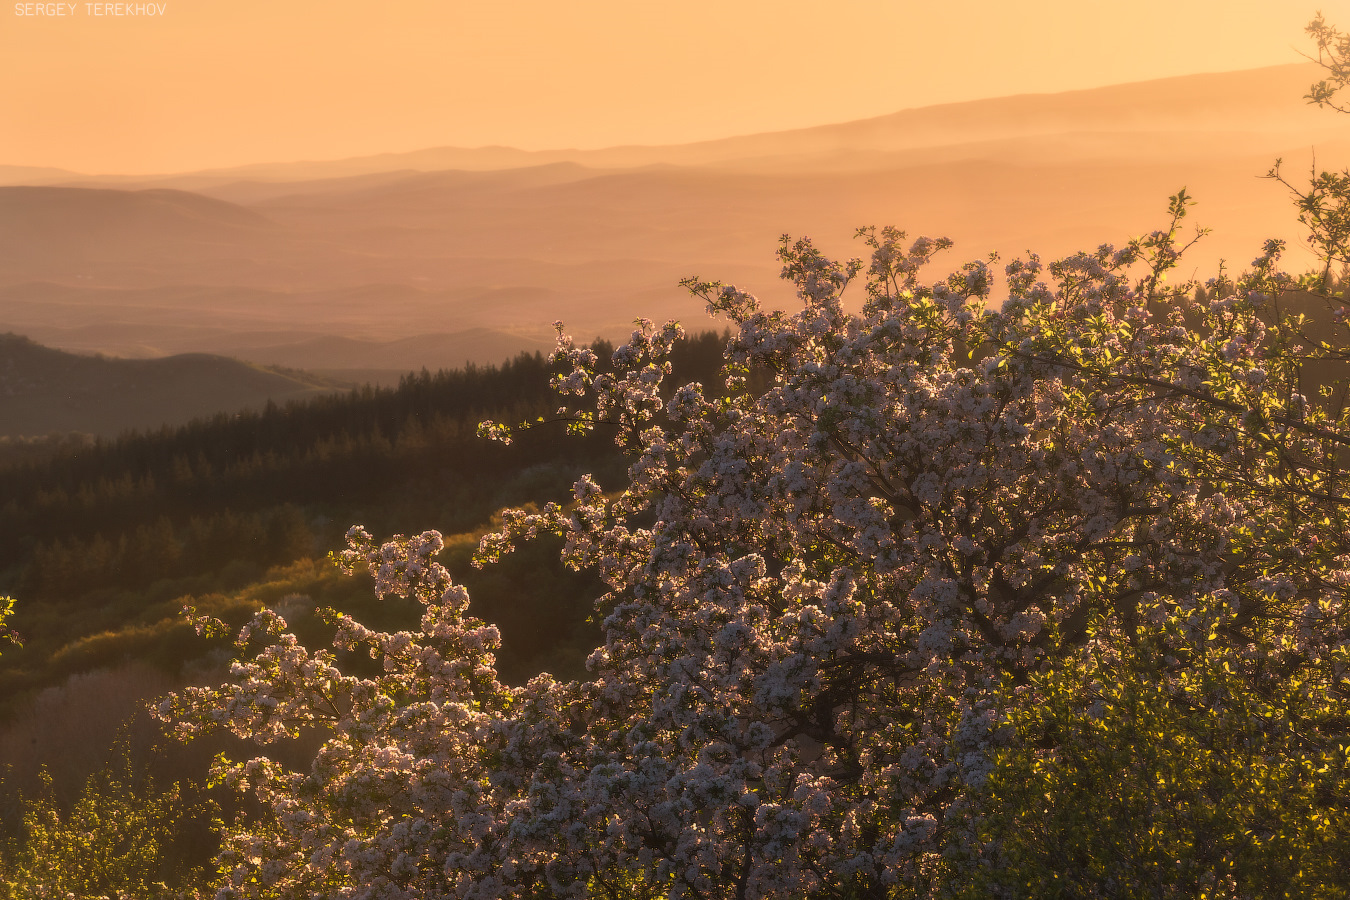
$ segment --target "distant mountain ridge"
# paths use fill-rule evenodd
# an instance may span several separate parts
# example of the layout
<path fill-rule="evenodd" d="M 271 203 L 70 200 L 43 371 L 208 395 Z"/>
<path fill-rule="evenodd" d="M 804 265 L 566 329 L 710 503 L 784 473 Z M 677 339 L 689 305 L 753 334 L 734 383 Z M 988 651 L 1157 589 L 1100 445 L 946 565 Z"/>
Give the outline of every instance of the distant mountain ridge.
<path fill-rule="evenodd" d="M 304 181 L 345 178 L 406 170 L 421 171 L 514 169 L 569 162 L 593 168 L 629 168 L 653 165 L 724 165 L 771 156 L 816 157 L 842 151 L 902 151 L 953 144 L 1088 131 L 1109 132 L 1224 127 L 1271 135 L 1311 124 L 1335 130 L 1323 114 L 1300 101 L 1321 70 L 1314 63 L 1297 63 L 1230 72 L 1196 74 L 1061 92 L 1014 95 L 909 108 L 866 119 L 672 145 L 626 145 L 595 149 L 523 150 L 504 146 L 440 147 L 331 160 L 266 163 L 151 176 L 83 175 L 60 170 L 0 165 L 0 184 L 51 184 L 164 186 L 196 191 L 213 189 L 238 181 Z"/>
<path fill-rule="evenodd" d="M 0 187 L 0 326 L 55 346 L 132 358 L 204 351 L 306 369 L 382 372 L 497 362 L 519 351 L 551 347 L 555 319 L 579 339 L 627 337 L 637 317 L 711 328 L 703 303 L 678 286 L 686 276 L 718 279 L 754 291 L 770 306 L 792 309 L 797 301 L 779 279 L 775 253 L 780 235 L 810 236 L 825 253 L 842 258 L 864 252 L 853 236 L 859 226 L 876 225 L 953 238 L 956 249 L 939 257 L 924 277 L 937 278 L 993 251 L 1005 260 L 1032 250 L 1047 260 L 1104 243 L 1122 244 L 1163 224 L 1167 198 L 1184 186 L 1198 202 L 1191 221 L 1213 229 L 1189 254 L 1178 277 L 1209 277 L 1222 261 L 1249 261 L 1269 237 L 1287 241 L 1286 267 L 1296 270 L 1312 264 L 1285 187 L 1260 177 L 1281 156 L 1291 177 L 1302 178 L 1312 157 L 1334 169 L 1350 158 L 1350 117 L 1309 107 L 1303 98 L 1320 69 L 1302 64 L 1049 94 L 1008 97 L 912 109 L 864 120 L 676 146 L 544 151 L 444 148 L 318 163 L 263 165 L 167 176 L 67 179 L 63 185 Z"/>

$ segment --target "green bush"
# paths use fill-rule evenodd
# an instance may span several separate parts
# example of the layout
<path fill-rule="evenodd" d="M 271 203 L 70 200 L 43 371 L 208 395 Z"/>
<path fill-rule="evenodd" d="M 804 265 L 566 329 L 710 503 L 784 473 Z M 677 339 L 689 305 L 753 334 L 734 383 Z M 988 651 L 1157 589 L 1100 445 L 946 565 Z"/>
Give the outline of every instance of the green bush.
<path fill-rule="evenodd" d="M 215 873 L 185 861 L 195 854 L 193 844 L 211 840 L 210 828 L 219 826 L 210 804 L 195 798 L 199 791 L 179 783 L 162 786 L 146 773 L 135 773 L 125 740 L 118 759 L 90 778 L 70 810 L 62 809 L 52 793 L 50 776 L 43 774 L 43 790 L 35 797 L 21 799 L 22 819 L 19 830 L 0 851 L 0 897 L 4 900 L 133 900 L 153 900 L 202 895 Z"/>

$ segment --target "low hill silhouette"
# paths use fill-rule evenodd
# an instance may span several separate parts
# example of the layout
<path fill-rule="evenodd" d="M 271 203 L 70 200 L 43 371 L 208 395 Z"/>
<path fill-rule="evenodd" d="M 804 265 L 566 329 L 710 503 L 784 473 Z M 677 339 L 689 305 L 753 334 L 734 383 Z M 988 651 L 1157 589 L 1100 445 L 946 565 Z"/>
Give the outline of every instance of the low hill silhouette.
<path fill-rule="evenodd" d="M 346 386 L 311 374 L 269 371 L 231 359 L 201 353 L 149 360 L 121 360 L 76 355 L 44 347 L 20 335 L 0 334 L 0 437 L 34 436 L 60 432 L 78 432 L 110 437 L 132 429 L 155 429 L 209 415 L 338 391 Z"/>

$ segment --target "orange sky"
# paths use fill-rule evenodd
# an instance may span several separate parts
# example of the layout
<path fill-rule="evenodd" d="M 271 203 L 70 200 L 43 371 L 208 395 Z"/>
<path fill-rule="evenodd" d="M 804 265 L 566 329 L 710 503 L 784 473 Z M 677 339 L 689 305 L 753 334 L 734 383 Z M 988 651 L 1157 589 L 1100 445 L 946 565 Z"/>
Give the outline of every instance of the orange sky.
<path fill-rule="evenodd" d="M 64 16 L 35 15 L 57 6 L 0 0 L 0 164 L 62 167 L 88 173 L 148 174 L 259 162 L 333 158 L 444 145 L 505 144 L 529 149 L 679 142 L 855 119 L 915 106 L 1016 93 L 1054 91 L 1204 71 L 1220 71 L 1292 62 L 1311 47 L 1301 30 L 1319 7 L 1279 0 L 1141 0 L 1119 5 L 1098 0 L 831 0 L 683 0 L 658 4 L 644 0 L 396 0 L 387 3 L 322 0 L 158 0 L 162 15 L 94 15 L 112 4 L 63 3 Z M 1329 20 L 1350 28 L 1350 0 L 1320 3 Z"/>

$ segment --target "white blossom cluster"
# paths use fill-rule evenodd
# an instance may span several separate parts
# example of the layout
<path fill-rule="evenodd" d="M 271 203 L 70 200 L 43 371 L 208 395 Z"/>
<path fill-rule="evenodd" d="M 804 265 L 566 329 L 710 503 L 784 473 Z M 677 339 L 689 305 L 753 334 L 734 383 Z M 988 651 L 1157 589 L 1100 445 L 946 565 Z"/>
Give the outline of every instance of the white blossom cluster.
<path fill-rule="evenodd" d="M 1297 677 L 1301 692 L 1339 703 L 1350 660 L 1345 494 L 1337 454 L 1347 443 L 1345 424 L 1289 387 L 1295 365 L 1311 352 L 1262 317 L 1263 303 L 1280 290 L 1272 246 L 1244 281 L 1211 281 L 1209 305 L 1196 309 L 1160 277 L 1178 258 L 1174 229 L 1044 266 L 1033 256 L 996 271 L 979 262 L 931 286 L 920 282 L 920 268 L 949 242 L 867 230 L 870 262 L 834 263 L 805 241 L 783 243 L 782 262 L 803 303 L 798 313 L 762 309 L 749 293 L 715 284 L 690 284 L 735 326 L 726 350 L 727 390 L 665 385 L 678 327 L 643 324 L 602 372 L 593 353 L 560 336 L 558 391 L 581 402 L 569 415 L 584 428 L 609 427 L 633 454 L 627 489 L 612 495 L 584 477 L 571 504 L 505 513 L 503 530 L 482 540 L 483 563 L 540 532 L 561 534 L 567 564 L 599 572 L 611 589 L 596 605 L 605 633 L 584 681 L 505 687 L 495 676 L 496 629 L 466 616 L 467 595 L 432 558 L 442 545 L 436 532 L 381 544 L 354 528 L 343 564 L 372 570 L 380 593 L 412 594 L 427 607 L 418 632 L 375 633 L 340 615 L 335 651 L 363 650 L 382 663 L 381 675 L 343 674 L 334 651 L 307 651 L 266 611 L 244 632 L 230 684 L 182 692 L 161 709 L 187 733 L 216 725 L 263 740 L 321 725 L 327 738 L 308 772 L 290 772 L 262 757 L 223 768 L 230 782 L 254 791 L 268 813 L 262 826 L 231 831 L 223 858 L 232 870 L 224 897 L 324 897 L 381 900 L 566 896 L 739 898 L 926 894 L 952 859 L 976 860 L 985 852 L 971 829 L 1012 709 L 1038 703 L 1036 674 L 1064 660 L 1150 643 L 1165 655 L 1157 676 L 1199 704 L 1222 704 L 1187 674 L 1220 663 L 1254 684 Z M 844 308 L 846 288 L 864 279 L 861 311 Z"/>

